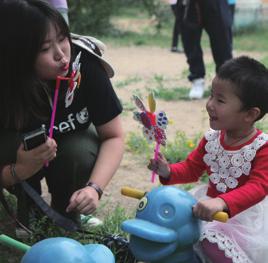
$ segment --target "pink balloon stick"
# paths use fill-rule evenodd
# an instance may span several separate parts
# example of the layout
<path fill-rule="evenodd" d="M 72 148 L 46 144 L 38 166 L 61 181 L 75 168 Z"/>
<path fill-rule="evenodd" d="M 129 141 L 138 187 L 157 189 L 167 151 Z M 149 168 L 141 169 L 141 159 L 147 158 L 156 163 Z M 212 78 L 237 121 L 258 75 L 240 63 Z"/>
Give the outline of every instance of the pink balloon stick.
<path fill-rule="evenodd" d="M 56 80 L 56 84 L 54 96 L 53 101 L 53 105 L 51 117 L 50 124 L 49 133 L 49 137 L 52 138 L 53 136 L 53 131 L 55 120 L 56 111 L 57 107 L 58 97 L 60 85 L 60 82 L 63 80 L 69 80 L 70 78 L 63 77 L 59 76 L 57 76 Z M 45 165 L 47 167 L 48 165 L 48 161 Z"/>
<path fill-rule="evenodd" d="M 154 154 L 154 160 L 156 160 L 157 162 L 159 150 L 160 149 L 160 145 L 157 141 Z M 155 171 L 153 171 L 151 177 L 151 182 L 154 183 L 156 174 Z"/>
<path fill-rule="evenodd" d="M 57 106 L 58 97 L 60 84 L 61 80 L 62 79 L 58 76 L 56 80 L 56 86 L 54 95 L 53 104 L 51 119 L 50 123 L 49 136 L 51 139 L 53 136 L 53 130 L 55 119 L 55 117 Z"/>

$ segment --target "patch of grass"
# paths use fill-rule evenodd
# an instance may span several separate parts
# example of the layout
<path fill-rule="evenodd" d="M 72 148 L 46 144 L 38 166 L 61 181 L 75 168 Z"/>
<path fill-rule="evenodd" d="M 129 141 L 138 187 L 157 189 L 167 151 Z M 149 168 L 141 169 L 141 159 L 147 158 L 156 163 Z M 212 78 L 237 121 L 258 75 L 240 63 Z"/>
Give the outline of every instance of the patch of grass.
<path fill-rule="evenodd" d="M 194 138 L 188 138 L 184 132 L 178 131 L 175 136 L 174 140 L 168 141 L 166 146 L 161 148 L 161 152 L 162 152 L 169 163 L 173 163 L 184 160 L 187 156 L 197 145 L 201 137 L 201 134 L 197 134 Z M 145 156 L 150 158 L 153 150 L 154 145 L 148 143 L 144 136 L 138 134 L 134 132 L 130 132 L 127 137 L 126 143 L 129 151 L 135 154 Z"/>
<path fill-rule="evenodd" d="M 162 99 L 166 101 L 191 100 L 189 98 L 189 91 L 190 91 L 189 87 L 172 87 L 174 84 L 174 79 L 171 79 L 173 80 L 167 78 L 162 75 L 154 75 L 152 79 L 150 81 L 150 88 L 146 88 L 147 92 L 148 93 L 153 92 L 155 96 L 155 98 Z M 213 63 L 208 63 L 207 66 L 208 78 L 212 78 L 214 75 L 215 68 Z M 210 93 L 211 83 L 205 91 L 203 97 L 207 99 L 210 95 Z"/>
<path fill-rule="evenodd" d="M 143 80 L 142 79 L 142 78 L 138 76 L 132 76 L 134 77 L 130 77 L 122 81 L 119 81 L 114 84 L 115 88 L 125 88 L 130 85 L 133 84 L 137 83 Z"/>
<path fill-rule="evenodd" d="M 33 230 L 33 234 L 30 238 L 21 241 L 25 243 L 25 244 L 32 245 L 43 239 L 53 237 L 58 237 L 58 236 L 71 238 L 78 241 L 83 244 L 100 243 L 105 243 L 110 236 L 120 237 L 126 240 L 127 234 L 122 231 L 120 227 L 122 222 L 127 219 L 134 217 L 134 214 L 130 215 L 127 214 L 124 208 L 123 208 L 118 205 L 115 209 L 108 212 L 103 221 L 105 223 L 101 226 L 95 227 L 85 228 L 85 231 L 89 231 L 91 233 L 87 233 L 69 232 L 64 230 L 54 225 L 51 220 L 44 216 L 37 221 L 33 222 L 31 227 Z M 13 248 L 9 248 L 5 246 L 0 244 L 0 263 L 19 263 L 24 253 Z M 123 255 L 119 254 L 118 246 L 114 245 L 110 247 L 116 258 L 116 263 L 126 263 L 129 261 L 126 259 L 122 260 Z M 4 221 L 8 221 L 9 219 L 0 206 L 0 213 Z M 5 228 L 0 231 L 11 236 L 9 232 Z M 98 213 L 101 213 L 101 208 L 98 209 Z"/>
<path fill-rule="evenodd" d="M 201 134 L 196 135 L 194 138 L 188 138 L 184 132 L 178 131 L 173 141 L 168 141 L 166 147 L 163 147 L 163 148 L 162 152 L 169 163 L 175 163 L 186 159 L 187 155 L 196 147 L 201 137 Z"/>
<path fill-rule="evenodd" d="M 167 101 L 185 100 L 189 100 L 189 95 L 188 97 L 189 92 L 189 88 L 185 87 L 180 87 L 182 88 L 171 88 L 173 89 L 158 88 L 154 90 L 155 97 Z"/>
<path fill-rule="evenodd" d="M 268 56 L 266 56 L 260 59 L 261 64 L 262 62 L 267 68 L 268 66 Z"/>
<path fill-rule="evenodd" d="M 116 47 L 121 46 L 156 46 L 166 48 L 167 44 L 166 40 L 170 38 L 170 34 L 172 34 L 168 31 L 164 31 L 160 33 L 162 34 L 158 34 L 152 30 L 144 30 L 143 32 L 123 31 L 117 30 L 115 29 L 110 36 L 98 36 L 104 43 L 108 43 Z"/>
<path fill-rule="evenodd" d="M 172 19 L 165 20 L 159 32 L 156 28 L 145 9 L 141 8 L 141 6 L 132 6 L 129 8 L 124 8 L 119 10 L 114 19 L 119 19 L 127 21 L 130 25 L 137 23 L 138 20 L 142 19 L 145 21 L 142 25 L 142 30 L 137 32 L 131 31 L 131 27 L 128 29 L 115 28 L 110 31 L 110 35 L 99 36 L 105 43 L 109 43 L 115 46 L 128 46 L 132 45 L 143 46 L 155 46 L 167 48 L 167 39 L 171 40 L 173 17 L 171 18 L 170 9 L 165 10 L 170 14 L 166 14 Z M 258 24 L 251 28 L 240 30 L 234 33 L 233 44 L 235 50 L 246 51 L 257 51 L 262 52 L 268 50 L 268 25 L 267 24 Z M 209 37 L 205 31 L 203 31 L 201 42 L 202 49 L 210 49 Z"/>
<path fill-rule="evenodd" d="M 264 118 L 256 122 L 256 127 L 266 133 L 268 133 L 268 117 L 265 116 Z"/>
<path fill-rule="evenodd" d="M 107 213 L 110 216 L 105 217 L 103 222 L 104 224 L 100 226 L 95 228 L 94 232 L 98 235 L 100 236 L 104 236 L 108 234 L 106 233 L 111 234 L 120 235 L 126 238 L 127 236 L 127 234 L 126 233 L 122 231 L 120 227 L 122 222 L 134 216 L 134 214 L 130 215 L 127 214 L 125 209 L 123 207 L 119 206 L 117 206 L 114 210 Z M 92 230 L 92 228 L 89 229 Z"/>
<path fill-rule="evenodd" d="M 21 259 L 24 254 L 23 252 L 12 247 L 9 247 L 5 245 L 0 243 L 0 263 L 16 263 L 20 262 Z M 4 208 L 0 202 L 0 234 L 4 234 L 12 238 L 16 239 L 14 230 L 15 228 L 15 222 L 12 221 Z M 16 208 L 16 199 L 15 197 L 4 190 L 4 195 L 11 209 L 12 207 L 15 212 Z"/>
<path fill-rule="evenodd" d="M 135 110 L 136 107 L 132 104 L 134 103 L 128 102 L 124 102 L 122 103 L 124 111 L 125 112 L 129 112 Z"/>
<path fill-rule="evenodd" d="M 268 35 L 267 24 L 265 25 L 256 25 L 255 27 L 242 30 L 234 34 L 234 49 L 248 51 L 257 51 L 262 52 L 266 50 L 267 52 L 268 48 L 268 41 L 267 43 Z"/>
<path fill-rule="evenodd" d="M 150 158 L 151 155 L 153 151 L 153 144 L 149 144 L 145 137 L 142 135 L 138 134 L 134 132 L 129 132 L 127 135 L 126 143 L 127 147 L 128 150 L 133 153 L 138 155 L 142 155 L 147 157 L 147 159 Z"/>
<path fill-rule="evenodd" d="M 161 88 L 157 88 L 153 90 L 156 98 L 162 99 L 166 101 L 171 101 L 186 100 L 190 100 L 189 97 L 189 88 L 185 87 L 180 87 L 182 88 L 167 88 L 169 89 Z M 205 90 L 203 97 L 204 98 L 206 98 L 210 96 L 210 90 Z"/>

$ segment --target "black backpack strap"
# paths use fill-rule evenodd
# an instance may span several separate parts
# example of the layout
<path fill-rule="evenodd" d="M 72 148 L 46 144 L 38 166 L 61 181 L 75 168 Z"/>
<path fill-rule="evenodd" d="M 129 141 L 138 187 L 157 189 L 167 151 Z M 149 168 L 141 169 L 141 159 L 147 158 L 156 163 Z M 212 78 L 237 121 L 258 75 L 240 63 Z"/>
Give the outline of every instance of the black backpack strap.
<path fill-rule="evenodd" d="M 18 184 L 24 191 L 35 203 L 41 210 L 44 213 L 57 225 L 63 228 L 68 231 L 77 231 L 80 229 L 78 225 L 70 219 L 66 218 L 50 207 L 36 191 L 35 189 L 31 187 L 28 183 L 24 181 L 19 181 Z M 3 168 L 4 167 L 0 166 L 0 200 L 3 206 L 4 207 L 8 214 L 17 224 L 28 232 L 31 233 L 31 231 L 19 221 L 13 212 L 10 208 L 6 200 L 3 192 L 2 179 L 2 172 Z"/>
<path fill-rule="evenodd" d="M 70 219 L 63 216 L 56 211 L 47 204 L 41 196 L 37 193 L 35 189 L 30 186 L 27 182 L 24 181 L 20 182 L 20 183 L 23 189 L 27 194 L 35 203 L 47 216 L 49 218 L 57 225 L 68 231 L 75 232 L 73 231 L 77 231 L 80 229 L 78 225 Z"/>

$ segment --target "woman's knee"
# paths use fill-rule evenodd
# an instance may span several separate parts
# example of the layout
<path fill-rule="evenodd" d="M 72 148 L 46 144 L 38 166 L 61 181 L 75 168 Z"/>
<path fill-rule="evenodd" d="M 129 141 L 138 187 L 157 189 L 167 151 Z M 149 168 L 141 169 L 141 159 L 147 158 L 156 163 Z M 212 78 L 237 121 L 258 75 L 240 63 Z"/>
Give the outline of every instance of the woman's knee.
<path fill-rule="evenodd" d="M 91 128 L 87 130 L 78 131 L 64 136 L 57 141 L 58 145 L 58 149 L 57 158 L 67 160 L 65 161 L 74 160 L 79 160 L 88 159 L 86 160 L 96 159 L 98 152 L 100 143 L 97 135 Z"/>

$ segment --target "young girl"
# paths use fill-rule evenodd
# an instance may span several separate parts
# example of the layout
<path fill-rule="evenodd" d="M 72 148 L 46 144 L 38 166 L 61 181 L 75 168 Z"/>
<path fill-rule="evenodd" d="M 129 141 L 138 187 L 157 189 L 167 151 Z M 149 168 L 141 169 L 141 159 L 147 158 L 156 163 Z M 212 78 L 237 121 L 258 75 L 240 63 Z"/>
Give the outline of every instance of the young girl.
<path fill-rule="evenodd" d="M 19 219 L 27 225 L 29 202 L 27 197 L 25 209 L 25 195 L 21 191 L 18 181 L 25 180 L 41 194 L 40 179 L 45 177 L 52 197 L 51 206 L 65 216 L 75 219 L 78 214 L 91 214 L 99 204 L 99 200 L 104 189 L 111 179 L 118 167 L 123 153 L 123 135 L 120 117 L 122 107 L 112 87 L 109 77 L 113 77 L 113 70 L 109 64 L 103 60 L 98 46 L 89 38 L 75 36 L 72 40 L 65 21 L 58 11 L 54 10 L 46 2 L 35 0 L 5 0 L 0 2 L 0 31 L 2 35 L 0 42 L 0 143 L 1 147 L 0 162 L 0 181 L 3 187 L 10 189 L 14 187 L 18 198 Z M 21 139 L 24 133 L 35 130 L 44 124 L 49 128 L 51 119 L 52 105 L 55 89 L 55 81 L 58 76 L 67 77 L 71 75 L 74 59 L 77 63 L 77 78 L 74 82 L 68 81 L 61 82 L 53 132 L 53 138 L 48 138 L 46 142 L 26 152 Z M 92 122 L 96 128 L 97 133 L 88 128 Z"/>
<path fill-rule="evenodd" d="M 206 105 L 211 129 L 204 136 L 195 150 L 191 152 L 185 161 L 173 164 L 168 164 L 163 155 L 159 154 L 159 160 L 150 160 L 149 169 L 154 170 L 160 177 L 161 183 L 166 185 L 170 184 L 196 182 L 205 170 L 209 176 L 209 184 L 205 187 L 198 188 L 193 192 L 199 201 L 193 208 L 194 215 L 208 222 L 204 223 L 199 245 L 209 262 L 237 262 L 264 263 L 268 257 L 268 201 L 266 197 L 268 193 L 268 135 L 254 127 L 255 122 L 263 117 L 268 110 L 268 70 L 260 63 L 253 59 L 246 57 L 240 57 L 226 62 L 220 69 L 213 81 L 211 93 Z M 212 222 L 213 214 L 219 211 L 226 211 L 230 217 L 227 223 Z"/>

